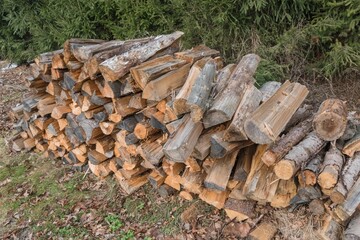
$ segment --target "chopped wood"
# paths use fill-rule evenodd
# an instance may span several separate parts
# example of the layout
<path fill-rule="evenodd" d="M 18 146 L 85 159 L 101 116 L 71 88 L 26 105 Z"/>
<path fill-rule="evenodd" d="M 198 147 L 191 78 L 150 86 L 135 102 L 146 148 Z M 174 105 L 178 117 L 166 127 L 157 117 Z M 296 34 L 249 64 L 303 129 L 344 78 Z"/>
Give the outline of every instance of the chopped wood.
<path fill-rule="evenodd" d="M 360 228 L 359 230 L 360 222 L 360 212 L 356 212 L 358 213 L 354 215 L 347 227 L 344 233 L 344 240 L 359 240 L 360 238 Z"/>
<path fill-rule="evenodd" d="M 325 214 L 325 215 L 322 220 L 322 225 L 321 229 L 318 230 L 316 235 L 322 240 L 326 240 L 341 239 L 341 235 L 342 227 L 330 214 Z"/>
<path fill-rule="evenodd" d="M 250 200 L 239 200 L 231 198 L 228 198 L 226 202 L 225 201 L 224 209 L 229 218 L 232 219 L 236 218 L 236 220 L 241 221 L 246 220 L 246 219 L 255 217 L 254 213 L 255 211 L 256 201 Z"/>
<path fill-rule="evenodd" d="M 301 186 L 314 186 L 317 182 L 318 173 L 320 172 L 321 167 L 323 160 L 323 154 L 318 154 L 310 160 L 302 170 L 298 176 L 298 179 Z"/>
<path fill-rule="evenodd" d="M 154 55 L 159 51 L 164 49 L 168 47 L 177 40 L 184 34 L 178 31 L 168 35 L 163 35 L 159 36 L 137 48 L 134 48 L 120 55 L 118 55 L 106 60 L 100 64 L 99 68 L 106 81 L 114 81 L 119 79 L 123 76 L 130 71 L 130 68 L 140 63 L 145 61 Z"/>
<path fill-rule="evenodd" d="M 239 151 L 234 151 L 234 152 L 228 155 L 221 159 L 216 159 L 211 169 L 204 182 L 205 187 L 222 191 L 225 191 L 232 169 L 233 168 L 236 161 L 236 158 Z"/>
<path fill-rule="evenodd" d="M 297 144 L 311 131 L 312 125 L 312 118 L 309 118 L 290 129 L 288 133 L 281 137 L 281 139 L 271 146 L 269 150 L 265 152 L 265 153 L 262 158 L 262 161 L 268 166 L 274 165 L 276 163 L 280 160 L 290 151 L 293 146 Z"/>
<path fill-rule="evenodd" d="M 228 191 L 221 191 L 204 188 L 199 196 L 200 199 L 209 204 L 219 209 L 222 209 L 224 206 L 229 193 Z"/>
<path fill-rule="evenodd" d="M 353 157 L 355 153 L 356 152 L 360 151 L 360 133 L 358 133 L 348 141 L 345 144 L 342 150 L 343 153 L 350 157 Z"/>
<path fill-rule="evenodd" d="M 165 98 L 171 94 L 174 90 L 182 86 L 184 83 L 189 72 L 190 67 L 191 65 L 190 64 L 186 64 L 178 69 L 167 73 L 156 79 L 148 83 L 143 90 L 142 96 L 143 98 L 148 100 L 159 101 Z"/>
<path fill-rule="evenodd" d="M 254 85 L 249 85 L 251 86 L 246 87 L 244 91 L 245 91 L 243 96 L 236 111 L 232 120 L 228 127 L 224 133 L 223 137 L 225 141 L 229 141 L 230 142 L 248 140 L 248 138 L 245 132 L 244 125 L 246 120 L 250 115 L 259 105 L 262 98 L 261 93 Z"/>
<path fill-rule="evenodd" d="M 321 149 L 325 146 L 326 142 L 317 136 L 315 132 L 312 132 L 306 136 L 302 141 L 291 149 L 284 157 L 284 158 L 277 163 L 274 168 L 275 174 L 281 179 L 287 180 L 294 176 L 295 174 L 301 167 L 304 164 L 317 154 Z"/>
<path fill-rule="evenodd" d="M 163 150 L 166 156 L 173 161 L 178 162 L 184 162 L 191 154 L 200 135 L 203 129 L 203 126 L 201 122 L 194 123 L 190 116 L 186 115 L 183 123 L 179 127 L 175 133 L 175 134 L 171 136 L 165 144 Z"/>
<path fill-rule="evenodd" d="M 349 191 L 346 197 L 345 201 L 336 207 L 335 212 L 339 219 L 344 222 L 350 218 L 355 212 L 360 203 L 360 177 L 358 177 L 356 181 Z"/>
<path fill-rule="evenodd" d="M 179 194 L 180 197 L 186 200 L 191 201 L 193 200 L 193 196 L 191 195 L 192 194 L 186 191 L 181 191 Z"/>
<path fill-rule="evenodd" d="M 324 189 L 330 189 L 334 187 L 338 181 L 339 178 L 341 174 L 341 170 L 343 166 L 344 162 L 345 159 L 340 150 L 339 150 L 335 147 L 332 146 L 329 151 L 326 152 L 324 159 L 323 165 L 318 177 L 317 181 L 320 186 Z"/>
<path fill-rule="evenodd" d="M 264 103 L 252 113 L 251 117 L 248 118 L 245 123 L 245 131 L 249 139 L 258 144 L 268 144 L 276 140 L 276 139 L 284 129 L 291 117 L 304 100 L 309 92 L 306 87 L 298 83 L 291 83 L 287 80 L 272 97 Z"/>
<path fill-rule="evenodd" d="M 317 134 L 323 139 L 327 141 L 332 141 L 337 139 L 341 137 L 345 131 L 347 123 L 347 111 L 345 102 L 338 99 L 327 99 L 320 105 L 319 109 L 314 118 L 313 127 Z"/>
<path fill-rule="evenodd" d="M 213 58 L 219 55 L 220 54 L 219 52 L 204 45 L 200 45 L 191 49 L 181 52 L 175 53 L 175 56 L 178 58 L 183 59 L 190 63 L 193 63 L 205 57 L 213 57 Z"/>
<path fill-rule="evenodd" d="M 279 82 L 274 81 L 271 81 L 264 83 L 259 90 L 262 94 L 262 98 L 261 102 L 265 102 L 272 97 L 281 86 L 281 83 Z"/>
<path fill-rule="evenodd" d="M 257 226 L 256 229 L 249 234 L 248 239 L 253 240 L 270 240 L 273 238 L 277 231 L 277 228 L 272 224 L 268 222 L 264 222 Z"/>
<path fill-rule="evenodd" d="M 212 98 L 215 98 L 217 94 L 221 93 L 228 83 L 228 79 L 229 79 L 232 73 L 236 66 L 235 64 L 228 64 L 228 65 L 221 69 L 218 73 L 215 81 L 216 83 L 212 90 L 211 95 Z"/>
<path fill-rule="evenodd" d="M 215 99 L 213 104 L 207 112 L 203 120 L 205 129 L 225 122 L 231 120 L 241 100 L 244 93 L 244 89 L 248 86 L 253 84 L 254 80 L 252 77 L 256 70 L 257 66 L 260 61 L 260 57 L 254 54 L 249 54 L 243 57 L 232 73 L 229 79 L 229 83 L 223 90 Z"/>

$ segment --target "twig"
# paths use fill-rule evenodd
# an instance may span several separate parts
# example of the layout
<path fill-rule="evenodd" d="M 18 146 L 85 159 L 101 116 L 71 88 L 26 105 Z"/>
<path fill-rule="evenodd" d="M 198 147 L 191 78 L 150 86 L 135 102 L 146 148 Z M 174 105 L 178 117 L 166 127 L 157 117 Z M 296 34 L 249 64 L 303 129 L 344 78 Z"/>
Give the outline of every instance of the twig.
<path fill-rule="evenodd" d="M 82 179 L 84 180 L 90 169 L 89 167 L 88 167 Z"/>

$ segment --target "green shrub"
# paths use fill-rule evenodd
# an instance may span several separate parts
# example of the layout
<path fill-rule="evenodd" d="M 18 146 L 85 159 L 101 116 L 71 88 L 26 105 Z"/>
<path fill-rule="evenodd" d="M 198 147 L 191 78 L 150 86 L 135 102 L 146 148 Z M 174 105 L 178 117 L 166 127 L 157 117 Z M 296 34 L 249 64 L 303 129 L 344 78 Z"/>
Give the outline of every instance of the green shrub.
<path fill-rule="evenodd" d="M 296 77 L 316 72 L 329 78 L 344 73 L 348 69 L 358 69 L 360 48 L 359 39 L 360 5 L 358 0 L 279 0 L 224 0 L 220 1 L 210 0 L 64 0 L 1 0 L 0 5 L 0 58 L 8 58 L 14 61 L 29 61 L 39 53 L 60 48 L 65 40 L 72 37 L 114 39 L 135 38 L 181 30 L 185 32 L 183 47 L 189 47 L 202 43 L 220 50 L 227 62 L 233 62 L 246 53 L 257 52 L 264 60 L 257 75 L 259 84 L 265 81 Z"/>

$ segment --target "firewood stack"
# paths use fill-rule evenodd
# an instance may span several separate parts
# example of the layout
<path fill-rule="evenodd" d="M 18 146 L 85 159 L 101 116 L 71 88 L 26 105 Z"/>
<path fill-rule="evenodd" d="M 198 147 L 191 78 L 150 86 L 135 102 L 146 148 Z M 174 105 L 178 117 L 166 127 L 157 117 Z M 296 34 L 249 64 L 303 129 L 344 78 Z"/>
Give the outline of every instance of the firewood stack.
<path fill-rule="evenodd" d="M 331 213 L 337 219 L 346 222 L 355 212 L 360 202 L 360 152 L 360 132 L 358 120 L 353 113 L 348 113 L 344 102 L 337 99 L 326 99 L 315 114 L 311 106 L 303 104 L 308 92 L 305 86 L 287 81 L 282 84 L 275 82 L 268 82 L 259 89 L 255 87 L 254 75 L 260 60 L 259 56 L 252 54 L 244 55 L 238 63 L 224 66 L 219 52 L 202 45 L 179 52 L 179 42 L 182 32 L 175 32 L 169 35 L 122 41 L 107 41 L 91 39 L 71 39 L 65 42 L 63 49 L 42 54 L 31 64 L 33 77 L 26 79 L 33 94 L 13 109 L 11 116 L 18 121 L 14 128 L 20 132 L 13 138 L 12 147 L 15 151 L 35 149 L 81 170 L 88 167 L 95 175 L 103 178 L 113 173 L 124 191 L 129 195 L 148 182 L 164 196 L 180 191 L 179 196 L 191 200 L 196 194 L 204 201 L 218 208 L 224 208 L 229 216 L 241 220 L 253 217 L 255 203 L 267 203 L 278 208 L 307 203 L 314 199 L 328 196 L 336 206 Z M 326 229 L 319 235 L 326 236 Z"/>

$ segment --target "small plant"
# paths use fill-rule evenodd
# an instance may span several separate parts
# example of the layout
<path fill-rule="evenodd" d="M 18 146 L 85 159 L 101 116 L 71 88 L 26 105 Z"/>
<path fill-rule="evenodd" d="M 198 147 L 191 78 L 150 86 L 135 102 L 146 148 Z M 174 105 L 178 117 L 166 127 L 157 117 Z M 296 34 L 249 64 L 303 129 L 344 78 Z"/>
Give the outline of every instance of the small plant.
<path fill-rule="evenodd" d="M 107 224 L 108 224 L 111 231 L 114 232 L 120 229 L 123 225 L 123 224 L 119 218 L 118 216 L 114 215 L 109 215 L 105 217 L 105 220 Z"/>
<path fill-rule="evenodd" d="M 124 240 L 131 240 L 135 239 L 134 232 L 135 231 L 129 230 L 125 232 L 123 230 L 121 233 L 121 238 L 119 239 Z"/>

